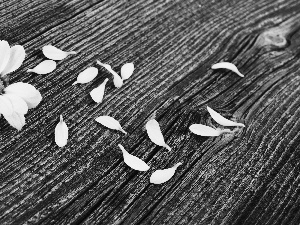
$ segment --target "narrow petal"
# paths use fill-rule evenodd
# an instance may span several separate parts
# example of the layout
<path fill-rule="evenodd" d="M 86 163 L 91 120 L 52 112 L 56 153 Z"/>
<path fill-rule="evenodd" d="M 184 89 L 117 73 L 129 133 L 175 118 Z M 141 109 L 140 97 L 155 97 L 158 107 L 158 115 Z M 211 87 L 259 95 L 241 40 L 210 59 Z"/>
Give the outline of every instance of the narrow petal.
<path fill-rule="evenodd" d="M 16 95 L 12 94 L 3 94 L 3 98 L 4 97 L 10 100 L 11 103 L 13 108 L 13 111 L 17 113 L 25 115 L 28 111 L 28 106 L 26 102 L 20 97 Z"/>
<path fill-rule="evenodd" d="M 108 78 L 106 78 L 103 83 L 96 88 L 91 91 L 90 94 L 90 95 L 95 102 L 97 103 L 101 103 L 103 99 L 105 88 L 105 86 L 108 80 Z"/>
<path fill-rule="evenodd" d="M 219 129 L 215 129 L 211 127 L 205 125 L 199 124 L 194 124 L 189 127 L 190 131 L 197 135 L 204 136 L 218 136 L 222 134 L 222 133 L 231 132 L 229 129 L 222 129 L 224 130 Z"/>
<path fill-rule="evenodd" d="M 234 72 L 241 77 L 244 77 L 244 75 L 240 73 L 236 66 L 234 64 L 227 62 L 222 62 L 212 65 L 212 67 L 210 68 L 215 69 L 226 69 L 230 70 Z"/>
<path fill-rule="evenodd" d="M 0 114 L 7 115 L 12 115 L 13 113 L 13 107 L 9 99 L 1 95 L 0 96 Z"/>
<path fill-rule="evenodd" d="M 98 69 L 94 67 L 90 67 L 86 69 L 79 74 L 77 78 L 77 81 L 72 84 L 74 85 L 80 83 L 82 84 L 87 83 L 91 81 L 96 77 L 98 73 Z"/>
<path fill-rule="evenodd" d="M 97 61 L 97 65 L 98 63 L 101 67 L 102 66 L 110 72 L 113 76 L 113 82 L 115 87 L 118 88 L 122 87 L 123 83 L 123 81 L 121 77 L 112 69 L 110 65 L 102 63 L 99 61 Z"/>
<path fill-rule="evenodd" d="M 56 69 L 56 62 L 52 60 L 45 60 L 43 61 L 35 67 L 32 69 L 28 69 L 27 72 L 33 72 L 37 74 L 46 74 L 50 73 Z"/>
<path fill-rule="evenodd" d="M 207 109 L 212 118 L 219 124 L 223 126 L 240 126 L 245 127 L 245 125 L 244 124 L 235 122 L 227 119 L 222 116 L 211 108 L 207 106 Z"/>
<path fill-rule="evenodd" d="M 124 161 L 128 166 L 135 170 L 142 171 L 147 171 L 150 167 L 142 160 L 135 156 L 134 156 L 127 152 L 121 144 L 118 144 L 119 148 L 122 150 Z"/>
<path fill-rule="evenodd" d="M 123 80 L 127 79 L 133 74 L 134 68 L 134 64 L 132 63 L 128 63 L 124 64 L 121 68 L 121 76 Z"/>
<path fill-rule="evenodd" d="M 121 131 L 122 132 L 125 134 L 127 134 L 127 132 L 123 129 L 118 121 L 113 118 L 109 116 L 101 116 L 95 119 L 98 123 L 99 123 L 108 128 Z"/>
<path fill-rule="evenodd" d="M 35 108 L 40 102 L 42 99 L 42 97 L 40 93 L 33 85 L 26 83 L 21 82 L 17 82 L 10 85 L 4 89 L 4 92 L 8 94 L 13 94 L 18 96 L 22 98 L 27 104 L 29 109 L 31 108 Z"/>
<path fill-rule="evenodd" d="M 150 179 L 150 183 L 157 184 L 161 184 L 171 179 L 175 173 L 176 170 L 178 166 L 182 165 L 182 163 L 177 163 L 177 164 L 170 168 L 162 170 L 157 170 L 151 175 Z"/>
<path fill-rule="evenodd" d="M 65 58 L 69 55 L 74 54 L 76 54 L 76 52 L 74 51 L 69 52 L 63 51 L 51 45 L 47 45 L 42 48 L 43 54 L 48 58 L 54 60 L 61 60 Z"/>
<path fill-rule="evenodd" d="M 0 74 L 2 74 L 2 72 L 6 66 L 9 60 L 10 56 L 10 47 L 7 41 L 1 40 L 0 43 Z"/>
<path fill-rule="evenodd" d="M 8 62 L 6 66 L 2 72 L 1 74 L 2 76 L 15 71 L 16 70 L 20 67 L 24 60 L 26 55 L 25 50 L 22 45 L 14 45 L 10 50 L 10 57 Z"/>
<path fill-rule="evenodd" d="M 63 120 L 63 118 L 61 114 L 60 117 L 60 122 L 56 125 L 55 132 L 55 140 L 56 144 L 60 147 L 62 147 L 66 145 L 68 140 L 68 128 L 66 124 Z"/>
<path fill-rule="evenodd" d="M 169 147 L 166 143 L 165 144 L 164 138 L 161 131 L 159 124 L 155 119 L 151 119 L 153 120 L 149 120 L 146 124 L 146 130 L 149 137 L 151 141 L 157 145 L 164 147 L 170 151 L 171 151 L 170 145 Z"/>
<path fill-rule="evenodd" d="M 19 132 L 25 124 L 25 119 L 24 114 L 21 114 L 19 113 L 14 112 L 10 115 L 3 115 L 4 117 L 12 127 L 16 128 Z"/>

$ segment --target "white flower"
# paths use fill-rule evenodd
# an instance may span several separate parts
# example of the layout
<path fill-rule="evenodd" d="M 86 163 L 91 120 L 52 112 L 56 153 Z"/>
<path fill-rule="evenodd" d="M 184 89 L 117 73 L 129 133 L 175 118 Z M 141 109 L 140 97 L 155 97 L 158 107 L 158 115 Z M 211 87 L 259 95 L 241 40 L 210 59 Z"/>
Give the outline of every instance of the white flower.
<path fill-rule="evenodd" d="M 6 41 L 0 41 L 0 106 L 0 115 L 2 114 L 9 124 L 20 131 L 25 124 L 25 119 L 24 115 L 28 112 L 28 109 L 34 108 L 42 101 L 42 97 L 39 91 L 33 86 L 27 83 L 19 82 L 4 87 L 3 81 L 8 82 L 8 78 L 7 74 L 12 72 L 18 69 L 21 65 L 25 58 L 25 51 L 23 47 L 19 45 L 13 46 L 11 49 Z"/>

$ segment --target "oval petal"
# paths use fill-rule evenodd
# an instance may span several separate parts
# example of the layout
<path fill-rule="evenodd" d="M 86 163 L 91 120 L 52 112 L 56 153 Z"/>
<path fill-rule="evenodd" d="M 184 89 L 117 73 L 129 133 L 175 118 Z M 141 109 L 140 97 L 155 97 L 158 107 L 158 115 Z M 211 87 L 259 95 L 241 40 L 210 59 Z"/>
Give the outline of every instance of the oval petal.
<path fill-rule="evenodd" d="M 238 126 L 245 127 L 245 125 L 241 123 L 239 123 L 229 120 L 222 116 L 211 108 L 207 106 L 207 109 L 211 117 L 219 124 L 223 126 Z"/>
<path fill-rule="evenodd" d="M 6 66 L 2 72 L 2 73 L 0 74 L 5 75 L 9 73 L 13 72 L 19 68 L 23 62 L 25 58 L 26 55 L 25 50 L 22 45 L 14 45 L 10 50 L 10 57 L 8 62 Z"/>
<path fill-rule="evenodd" d="M 13 107 L 9 99 L 1 95 L 0 96 L 0 114 L 7 115 L 12 115 L 13 113 Z"/>
<path fill-rule="evenodd" d="M 74 51 L 69 52 L 63 51 L 51 45 L 47 45 L 42 48 L 42 50 L 44 55 L 48 58 L 54 60 L 61 60 L 65 58 L 69 55 L 72 54 L 76 54 L 76 52 Z"/>
<path fill-rule="evenodd" d="M 14 112 L 10 115 L 5 115 L 3 114 L 4 117 L 11 126 L 15 128 L 19 131 L 20 131 L 25 124 L 25 119 L 24 114 L 21 114 Z"/>
<path fill-rule="evenodd" d="M 105 86 L 108 80 L 108 78 L 106 78 L 103 83 L 96 88 L 91 91 L 90 94 L 90 95 L 95 102 L 97 103 L 101 103 L 103 99 L 105 88 Z"/>
<path fill-rule="evenodd" d="M 218 136 L 222 133 L 221 130 L 218 130 L 208 126 L 200 124 L 194 124 L 189 127 L 190 131 L 197 135 L 204 136 Z"/>
<path fill-rule="evenodd" d="M 60 147 L 62 147 L 66 145 L 68 140 L 68 128 L 66 124 L 63 120 L 63 118 L 61 114 L 60 117 L 60 122 L 56 125 L 55 132 L 55 140 L 56 144 Z"/>
<path fill-rule="evenodd" d="M 142 160 L 135 156 L 134 156 L 127 152 L 121 144 L 118 144 L 119 148 L 122 150 L 124 161 L 128 166 L 135 170 L 142 171 L 147 171 L 150 167 Z"/>
<path fill-rule="evenodd" d="M 219 62 L 221 63 L 217 63 L 211 66 L 212 69 L 226 69 L 230 70 L 234 72 L 241 77 L 243 77 L 245 76 L 241 73 L 239 71 L 235 65 L 231 63 L 227 62 Z"/>
<path fill-rule="evenodd" d="M 43 61 L 35 67 L 32 69 L 28 69 L 27 72 L 33 72 L 37 74 L 46 74 L 50 73 L 55 70 L 56 66 L 56 62 L 52 60 L 45 60 Z"/>
<path fill-rule="evenodd" d="M 122 132 L 125 134 L 127 134 L 127 132 L 123 129 L 118 121 L 113 118 L 109 116 L 101 116 L 95 119 L 98 123 L 99 123 L 108 128 L 121 131 Z"/>
<path fill-rule="evenodd" d="M 102 66 L 110 72 L 113 76 L 113 82 L 115 87 L 118 88 L 122 87 L 123 83 L 123 81 L 121 77 L 113 70 L 109 64 L 102 63 L 99 61 L 97 61 L 97 65 L 98 63 L 101 67 Z"/>
<path fill-rule="evenodd" d="M 5 68 L 9 60 L 10 56 L 10 47 L 7 41 L 3 40 L 1 40 L 0 43 L 0 74 L 2 74 L 2 72 Z"/>
<path fill-rule="evenodd" d="M 3 94 L 4 97 L 10 100 L 11 103 L 13 107 L 13 111 L 20 114 L 24 114 L 23 115 L 27 113 L 28 111 L 28 106 L 26 102 L 20 97 L 16 95 L 12 94 Z"/>
<path fill-rule="evenodd" d="M 164 138 L 161 131 L 159 124 L 155 119 L 151 119 L 153 120 L 149 120 L 146 124 L 146 129 L 148 136 L 152 142 L 156 144 L 157 145 L 164 147 L 170 151 L 171 151 L 171 147 L 166 144 L 164 140 Z"/>
<path fill-rule="evenodd" d="M 162 170 L 157 170 L 153 173 L 152 174 L 150 178 L 150 183 L 157 184 L 161 184 L 171 179 L 175 173 L 176 170 L 178 166 L 182 165 L 182 163 L 178 163 L 171 168 L 166 169 Z"/>
<path fill-rule="evenodd" d="M 90 67 L 86 69 L 79 74 L 77 78 L 77 81 L 72 84 L 74 85 L 78 83 L 82 83 L 81 84 L 87 83 L 91 81 L 96 77 L 98 73 L 98 69 L 94 67 Z"/>
<path fill-rule="evenodd" d="M 132 63 L 128 63 L 124 64 L 121 68 L 121 76 L 123 80 L 130 78 L 130 77 L 133 73 L 134 69 L 134 64 Z"/>

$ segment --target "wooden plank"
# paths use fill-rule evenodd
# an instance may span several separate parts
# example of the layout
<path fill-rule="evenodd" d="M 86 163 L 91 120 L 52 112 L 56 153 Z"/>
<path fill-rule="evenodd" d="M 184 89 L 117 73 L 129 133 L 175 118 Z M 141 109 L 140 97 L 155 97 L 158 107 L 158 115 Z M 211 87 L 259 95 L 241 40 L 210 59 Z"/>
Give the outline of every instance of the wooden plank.
<path fill-rule="evenodd" d="M 299 200 L 299 100 L 299 20 L 300 4 L 297 0 L 281 1 L 260 0 L 256 1 L 98 1 L 17 1 L 1 2 L 0 6 L 2 30 L 0 37 L 12 43 L 25 45 L 27 56 L 22 68 L 11 75 L 11 83 L 21 81 L 30 83 L 39 89 L 43 96 L 41 104 L 26 115 L 26 126 L 19 132 L 10 127 L 2 117 L 1 121 L 0 150 L 0 224 L 236 224 L 299 224 L 300 209 Z M 226 134 L 216 138 L 199 137 L 190 133 L 188 127 L 195 122 L 213 126 L 217 125 L 210 117 L 206 110 L 207 104 L 228 118 L 246 123 L 246 128 L 235 128 L 235 134 Z M 44 59 L 40 49 L 49 43 L 66 50 L 75 50 L 79 53 L 59 62 L 55 72 L 45 75 L 27 74 L 26 70 L 35 66 Z M 110 64 L 117 72 L 125 62 L 134 62 L 136 69 L 134 74 L 121 89 L 114 88 L 110 74 L 95 64 L 96 60 Z M 171 153 L 150 142 L 144 128 L 145 123 L 154 116 L 159 122 L 167 142 L 173 148 Z M 133 171 L 123 163 L 119 143 L 131 153 L 143 159 L 151 166 L 151 170 L 145 173 Z M 155 170 L 172 166 L 179 161 L 183 163 L 171 180 L 163 185 L 154 185 L 149 183 L 150 174 Z M 70 129 L 70 139 L 67 147 L 59 148 L 55 145 L 53 131 L 62 113 Z M 93 120 L 99 115 L 109 115 L 119 120 L 129 134 L 125 136 L 117 131 L 107 130 Z M 90 84 L 71 86 L 78 74 L 89 66 L 97 66 L 100 72 L 98 77 Z M 90 98 L 88 93 L 108 76 L 109 80 L 103 104 L 95 105 Z M 212 71 L 209 66 L 220 61 L 234 62 L 246 77 L 241 78 L 225 70 Z"/>

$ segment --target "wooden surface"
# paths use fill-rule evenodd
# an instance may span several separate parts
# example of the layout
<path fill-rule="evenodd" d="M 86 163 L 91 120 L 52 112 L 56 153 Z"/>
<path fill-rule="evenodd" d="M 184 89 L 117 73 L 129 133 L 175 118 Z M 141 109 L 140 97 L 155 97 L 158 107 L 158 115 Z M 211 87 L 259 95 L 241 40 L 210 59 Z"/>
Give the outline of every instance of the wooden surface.
<path fill-rule="evenodd" d="M 300 224 L 300 119 L 300 2 L 296 0 L 234 0 L 230 1 L 178 0 L 149 1 L 25 0 L 0 0 L 0 39 L 8 41 L 11 45 L 20 44 L 25 47 L 27 55 L 22 67 L 11 75 L 11 83 L 19 81 L 27 82 L 39 89 L 43 97 L 41 104 L 26 115 L 26 125 L 20 132 L 10 127 L 4 119 L 0 118 L 0 224 L 171 224 L 269 224 Z M 187 128 L 195 122 L 217 127 L 206 110 L 206 106 L 210 106 L 226 117 L 244 123 L 246 128 L 235 128 L 235 133 L 209 138 L 193 135 Z M 25 72 L 45 59 L 40 49 L 48 43 L 65 50 L 74 50 L 80 53 L 58 62 L 57 70 L 47 75 L 37 75 Z M 136 68 L 134 74 L 121 89 L 114 88 L 111 75 L 96 64 L 96 60 L 110 64 L 118 73 L 125 62 L 134 62 Z M 156 146 L 148 139 L 144 124 L 151 118 L 156 118 L 160 124 L 167 143 L 172 147 L 172 153 Z M 145 160 L 152 168 L 147 172 L 135 172 L 123 163 L 121 151 L 116 145 L 120 143 L 131 153 Z M 149 177 L 154 170 L 171 167 L 178 162 L 183 163 L 169 182 L 161 185 L 149 184 Z M 67 147 L 60 148 L 54 143 L 54 129 L 62 113 L 69 127 L 70 137 Z M 129 134 L 125 137 L 121 132 L 108 130 L 93 120 L 100 115 L 114 116 Z M 99 67 L 99 75 L 93 82 L 83 85 L 71 86 L 78 74 L 89 66 Z M 92 103 L 89 92 L 108 76 L 109 80 L 103 104 Z M 242 78 L 226 70 L 212 71 L 209 66 L 220 61 L 233 62 L 246 77 Z"/>

